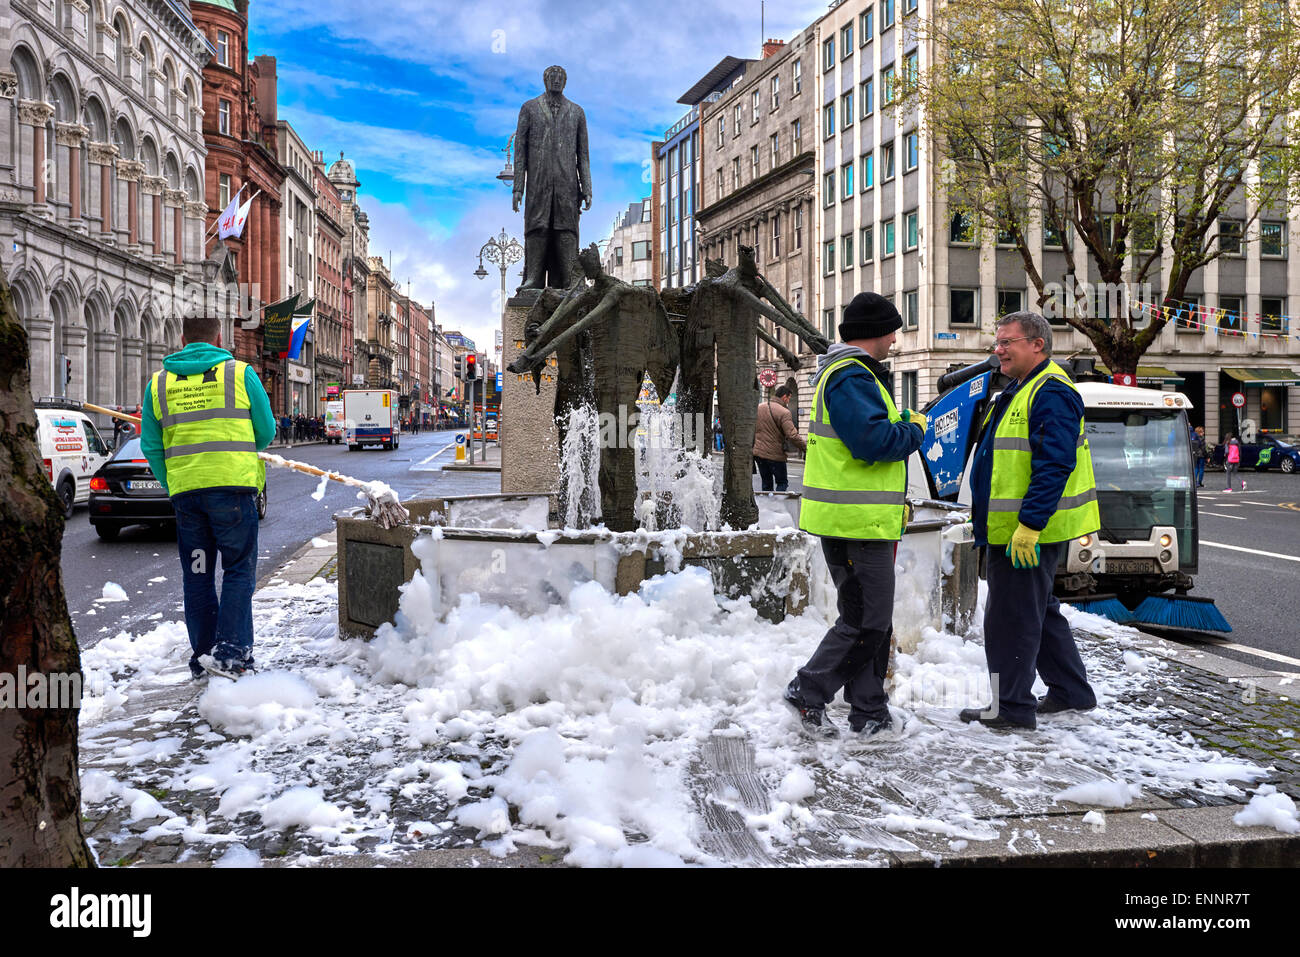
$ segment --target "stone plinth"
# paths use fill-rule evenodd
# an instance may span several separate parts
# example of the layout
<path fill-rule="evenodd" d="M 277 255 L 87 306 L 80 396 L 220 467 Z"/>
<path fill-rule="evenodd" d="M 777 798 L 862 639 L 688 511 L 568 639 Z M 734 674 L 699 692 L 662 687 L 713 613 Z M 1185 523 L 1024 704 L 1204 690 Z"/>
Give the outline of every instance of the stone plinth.
<path fill-rule="evenodd" d="M 503 494 L 532 493 L 550 493 L 558 487 L 559 466 L 558 429 L 553 419 L 557 388 L 554 359 L 549 360 L 544 370 L 539 393 L 531 375 L 519 376 L 506 369 L 523 351 L 524 327 L 529 310 L 537 298 L 537 293 L 510 298 L 505 309 L 502 366 L 503 374 L 499 432 L 501 451 L 501 490 Z"/>

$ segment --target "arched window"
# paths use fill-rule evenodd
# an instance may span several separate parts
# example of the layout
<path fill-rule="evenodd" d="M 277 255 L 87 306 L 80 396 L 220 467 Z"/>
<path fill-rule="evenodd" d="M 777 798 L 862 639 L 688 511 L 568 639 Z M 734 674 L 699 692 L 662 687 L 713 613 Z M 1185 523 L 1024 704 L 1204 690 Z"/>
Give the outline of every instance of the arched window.
<path fill-rule="evenodd" d="M 166 115 L 175 117 L 179 115 L 176 111 L 173 93 L 177 88 L 177 81 L 175 69 L 169 58 L 164 63 L 163 67 L 164 79 L 164 88 L 162 92 L 164 111 Z"/>
<path fill-rule="evenodd" d="M 140 42 L 140 49 L 143 56 L 142 67 L 142 93 L 146 100 L 152 99 L 155 92 L 155 85 L 153 71 L 155 66 L 152 48 L 147 38 L 142 38 Z"/>
<path fill-rule="evenodd" d="M 113 22 L 113 26 L 117 33 L 116 50 L 116 68 L 118 77 L 122 79 L 129 79 L 129 65 L 130 31 L 125 17 L 118 13 Z"/>
<path fill-rule="evenodd" d="M 186 102 L 184 108 L 187 114 L 182 118 L 185 127 L 191 131 L 196 131 L 195 120 L 197 115 L 195 111 L 200 106 L 193 80 L 187 76 L 184 83 L 184 93 Z"/>

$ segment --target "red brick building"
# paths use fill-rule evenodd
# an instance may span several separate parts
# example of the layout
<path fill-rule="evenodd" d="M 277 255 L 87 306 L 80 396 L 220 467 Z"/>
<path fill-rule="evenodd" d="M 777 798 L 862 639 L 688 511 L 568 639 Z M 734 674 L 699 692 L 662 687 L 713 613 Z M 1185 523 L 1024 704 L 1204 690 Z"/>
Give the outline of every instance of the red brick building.
<path fill-rule="evenodd" d="M 257 193 L 241 238 L 225 241 L 235 257 L 239 281 L 256 288 L 255 298 L 265 305 L 281 297 L 280 199 L 284 173 L 276 158 L 276 77 L 274 57 L 260 56 L 250 60 L 247 47 L 248 0 L 191 0 L 192 18 L 218 51 L 203 69 L 203 130 L 207 151 L 204 195 L 208 206 L 207 226 L 210 230 L 221 212 L 243 186 L 245 200 Z M 275 409 L 283 406 L 282 368 L 278 360 L 263 363 L 262 328 L 244 330 L 236 323 L 233 354 L 259 369 Z M 208 250 L 215 242 L 215 229 L 205 242 Z"/>
<path fill-rule="evenodd" d="M 318 396 L 326 396 L 328 386 L 336 381 L 343 388 L 350 388 L 352 372 L 353 320 L 350 305 L 345 311 L 342 265 L 345 234 L 342 218 L 342 200 L 337 186 L 328 178 L 322 153 L 316 151 L 313 155 L 316 213 L 315 266 L 316 324 L 316 379 L 319 384 Z"/>

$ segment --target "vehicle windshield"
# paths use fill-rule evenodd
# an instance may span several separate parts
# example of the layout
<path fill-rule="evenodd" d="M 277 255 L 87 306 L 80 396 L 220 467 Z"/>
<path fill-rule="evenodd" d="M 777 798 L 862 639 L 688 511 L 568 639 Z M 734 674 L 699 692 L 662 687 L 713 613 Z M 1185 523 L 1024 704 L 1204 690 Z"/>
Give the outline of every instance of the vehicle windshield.
<path fill-rule="evenodd" d="M 1180 410 L 1130 410 L 1090 409 L 1086 418 L 1086 431 L 1090 445 L 1103 532 L 1121 539 L 1148 539 L 1152 526 L 1172 526 L 1177 530 L 1182 570 L 1186 571 L 1196 566 L 1196 522 L 1189 434 L 1185 414 Z"/>
<path fill-rule="evenodd" d="M 1294 447 L 1293 442 L 1284 440 L 1280 437 L 1272 436 L 1271 438 L 1275 445 L 1281 448 L 1289 449 Z"/>
<path fill-rule="evenodd" d="M 143 459 L 144 457 L 140 445 L 140 438 L 136 437 L 127 441 L 117 449 L 113 456 L 113 460 L 132 459 Z"/>

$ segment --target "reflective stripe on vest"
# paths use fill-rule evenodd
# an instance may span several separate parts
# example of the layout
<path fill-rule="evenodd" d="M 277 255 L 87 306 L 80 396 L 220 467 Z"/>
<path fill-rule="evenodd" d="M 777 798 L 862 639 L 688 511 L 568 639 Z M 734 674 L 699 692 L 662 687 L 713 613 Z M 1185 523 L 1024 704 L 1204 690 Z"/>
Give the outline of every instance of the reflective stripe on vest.
<path fill-rule="evenodd" d="M 800 509 L 799 528 L 816 535 L 852 539 L 899 540 L 903 531 L 906 472 L 906 462 L 882 462 L 869 464 L 856 459 L 834 431 L 824 397 L 824 390 L 833 373 L 854 362 L 868 371 L 879 389 L 891 423 L 902 420 L 889 393 L 867 365 L 856 357 L 847 357 L 826 367 L 818 376 L 811 417 Z"/>
<path fill-rule="evenodd" d="M 1032 446 L 1029 433 L 1029 416 L 1038 390 L 1050 379 L 1059 379 L 1077 393 L 1076 388 L 1059 366 L 1050 361 L 1042 372 L 1016 392 L 1005 409 L 994 434 L 992 473 L 987 520 L 987 532 L 989 544 L 1006 545 L 1019 524 L 1019 513 L 1030 482 Z M 1101 526 L 1091 456 L 1085 432 L 1085 422 L 1081 420 L 1076 445 L 1076 461 L 1055 511 L 1040 534 L 1039 541 L 1044 544 L 1056 543 L 1097 531 Z M 986 428 L 994 412 L 992 405 L 983 423 Z"/>
<path fill-rule="evenodd" d="M 167 462 L 166 485 L 170 495 L 214 487 L 248 488 L 254 490 L 261 487 L 263 471 L 257 455 L 257 447 L 251 419 L 251 404 L 246 387 L 247 363 L 232 359 L 221 363 L 219 379 L 216 365 L 205 372 L 182 376 L 164 369 L 155 375 L 153 382 L 154 411 L 163 431 L 164 458 Z"/>

